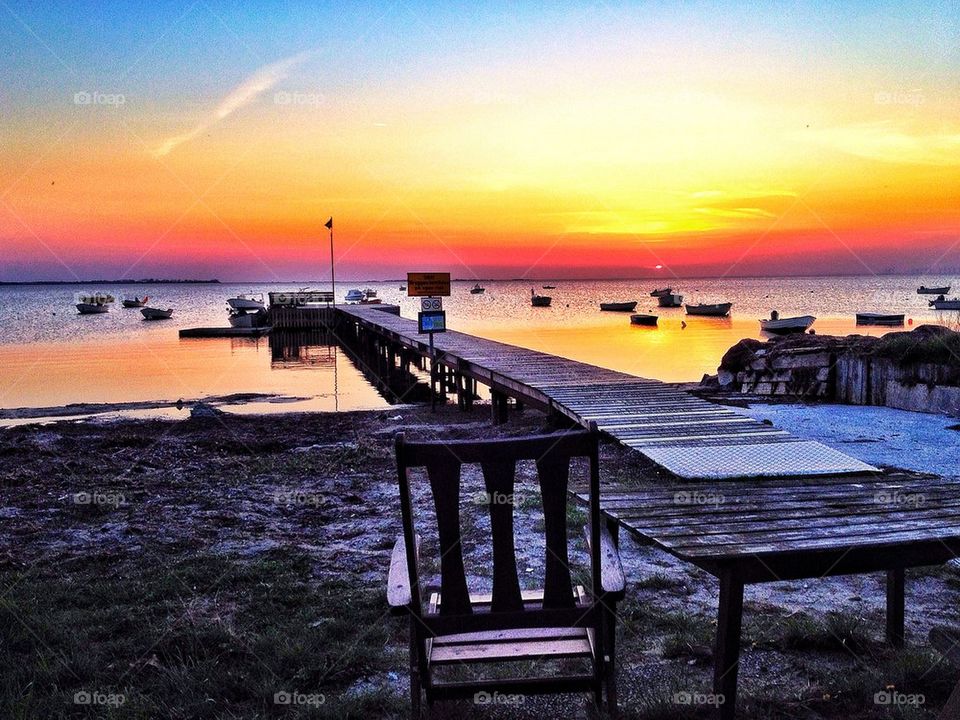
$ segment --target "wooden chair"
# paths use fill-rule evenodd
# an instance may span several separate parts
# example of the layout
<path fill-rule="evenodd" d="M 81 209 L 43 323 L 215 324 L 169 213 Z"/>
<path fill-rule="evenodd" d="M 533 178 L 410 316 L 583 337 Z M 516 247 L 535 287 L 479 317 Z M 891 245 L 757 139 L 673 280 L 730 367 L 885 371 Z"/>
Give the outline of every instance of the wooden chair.
<path fill-rule="evenodd" d="M 478 693 L 530 694 L 592 691 L 600 707 L 605 684 L 609 712 L 616 714 L 614 647 L 616 602 L 624 595 L 624 575 L 617 550 L 600 517 L 597 432 L 586 431 L 489 441 L 406 442 L 402 433 L 395 439 L 403 530 L 394 547 L 388 581 L 388 602 L 397 612 L 410 614 L 410 675 L 412 716 L 420 717 L 421 690 L 430 704 L 439 699 L 475 698 Z M 521 591 L 516 564 L 512 501 L 518 460 L 535 460 L 542 498 L 546 555 L 543 590 Z M 492 594 L 474 593 L 468 589 L 461 546 L 460 503 L 461 465 L 479 464 L 483 475 L 493 540 Z M 589 524 L 585 529 L 588 541 L 590 587 L 573 586 L 568 559 L 567 514 L 570 458 L 581 457 L 589 459 L 590 489 Z M 440 593 L 430 592 L 424 605 L 419 574 L 420 537 L 416 534 L 408 473 L 411 468 L 425 468 L 436 513 L 441 575 Z M 576 657 L 586 661 L 580 674 L 528 676 L 460 681 L 440 680 L 433 671 L 442 666 L 525 661 L 536 663 Z"/>
<path fill-rule="evenodd" d="M 960 666 L 960 633 L 957 629 L 938 626 L 931 629 L 929 637 L 932 646 L 939 650 L 953 665 Z M 940 720 L 960 720 L 960 681 L 954 688 L 939 716 Z"/>

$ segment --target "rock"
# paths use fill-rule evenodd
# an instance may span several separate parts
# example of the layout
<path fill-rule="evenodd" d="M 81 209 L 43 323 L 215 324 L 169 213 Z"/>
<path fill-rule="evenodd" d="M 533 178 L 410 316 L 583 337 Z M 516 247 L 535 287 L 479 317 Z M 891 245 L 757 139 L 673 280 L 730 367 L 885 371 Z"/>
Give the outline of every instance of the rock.
<path fill-rule="evenodd" d="M 720 369 L 717 374 L 716 379 L 718 383 L 721 387 L 726 387 L 734 383 L 735 377 L 733 373 L 728 370 Z"/>
<path fill-rule="evenodd" d="M 705 373 L 702 378 L 700 382 L 701 386 L 711 387 L 715 387 L 719 386 L 718 375 L 711 375 Z"/>
<path fill-rule="evenodd" d="M 190 413 L 191 418 L 205 419 L 216 418 L 222 415 L 224 413 L 212 405 L 202 402 L 197 402 L 192 406 Z"/>

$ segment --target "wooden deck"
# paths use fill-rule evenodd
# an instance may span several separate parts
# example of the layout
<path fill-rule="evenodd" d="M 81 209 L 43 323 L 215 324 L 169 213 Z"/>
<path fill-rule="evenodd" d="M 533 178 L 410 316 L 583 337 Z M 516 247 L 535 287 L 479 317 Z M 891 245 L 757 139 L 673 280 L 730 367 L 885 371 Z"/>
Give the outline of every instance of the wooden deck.
<path fill-rule="evenodd" d="M 435 350 L 430 350 L 427 336 L 418 334 L 416 322 L 365 305 L 337 306 L 341 318 L 400 347 L 414 352 L 492 389 L 495 394 L 510 396 L 523 403 L 565 416 L 584 426 L 595 420 L 600 430 L 679 477 L 690 479 L 723 479 L 747 477 L 831 475 L 877 471 L 873 467 L 817 442 L 805 441 L 783 431 L 695 397 L 671 385 L 532 350 L 453 331 L 434 335 Z"/>

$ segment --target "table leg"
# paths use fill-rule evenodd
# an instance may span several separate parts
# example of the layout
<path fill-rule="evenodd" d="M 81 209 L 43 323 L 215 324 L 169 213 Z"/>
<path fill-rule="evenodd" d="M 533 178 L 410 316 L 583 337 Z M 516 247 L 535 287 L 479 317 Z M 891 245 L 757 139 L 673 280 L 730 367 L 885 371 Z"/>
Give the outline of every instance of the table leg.
<path fill-rule="evenodd" d="M 886 641 L 895 647 L 902 647 L 904 643 L 905 625 L 905 572 L 903 568 L 896 568 L 887 571 L 886 604 Z"/>
<path fill-rule="evenodd" d="M 723 720 L 732 720 L 735 715 L 737 680 L 741 635 L 744 586 L 742 580 L 731 571 L 724 571 L 720 577 L 720 590 L 718 610 L 718 623 L 715 650 L 714 694 L 723 697 L 723 701 L 719 706 L 719 717 Z"/>

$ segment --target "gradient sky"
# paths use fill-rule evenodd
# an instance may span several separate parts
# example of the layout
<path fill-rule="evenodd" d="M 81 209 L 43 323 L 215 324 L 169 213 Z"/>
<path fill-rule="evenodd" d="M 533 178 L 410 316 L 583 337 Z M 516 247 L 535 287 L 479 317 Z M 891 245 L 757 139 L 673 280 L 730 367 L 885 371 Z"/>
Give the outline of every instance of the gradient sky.
<path fill-rule="evenodd" d="M 42 3 L 0 1 L 0 280 L 159 277 L 283 280 L 323 278 L 327 273 L 326 217 L 335 216 L 338 274 L 345 278 L 399 277 L 408 270 L 449 270 L 457 277 L 636 277 L 660 273 L 716 275 L 959 271 L 960 259 L 960 4 L 945 3 L 717 4 L 465 4 L 398 2 L 373 5 L 244 2 Z"/>

